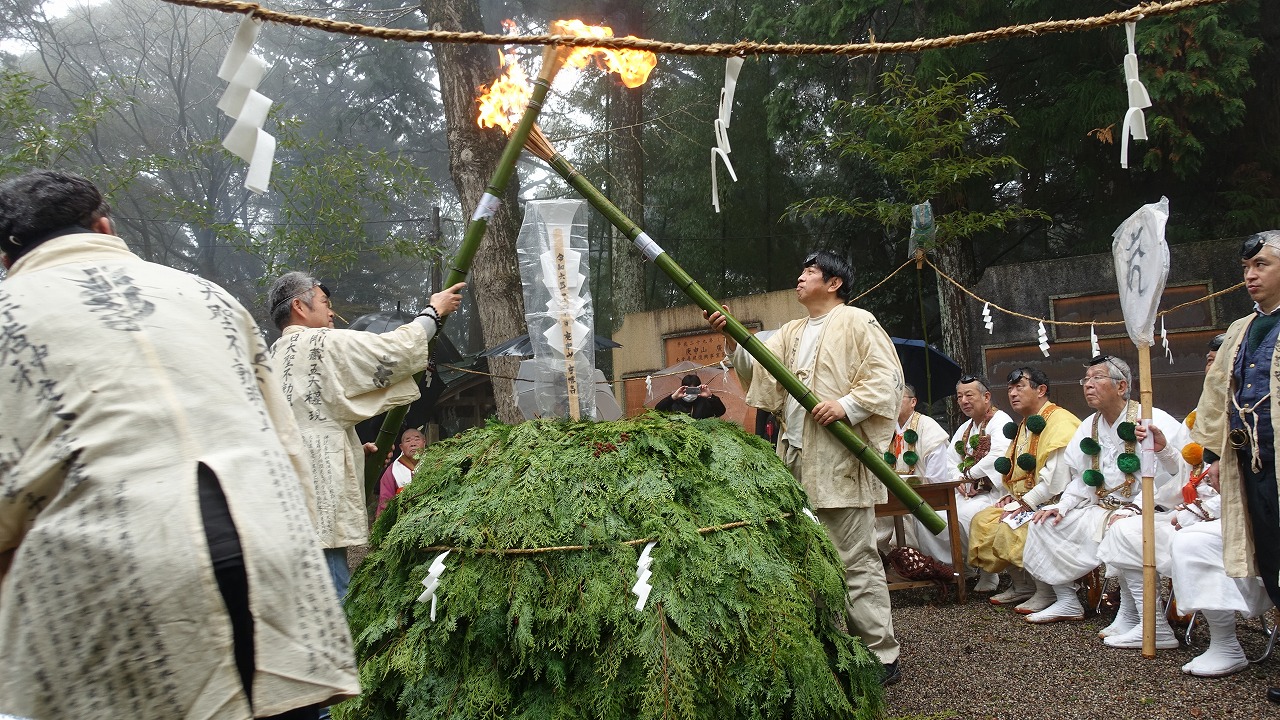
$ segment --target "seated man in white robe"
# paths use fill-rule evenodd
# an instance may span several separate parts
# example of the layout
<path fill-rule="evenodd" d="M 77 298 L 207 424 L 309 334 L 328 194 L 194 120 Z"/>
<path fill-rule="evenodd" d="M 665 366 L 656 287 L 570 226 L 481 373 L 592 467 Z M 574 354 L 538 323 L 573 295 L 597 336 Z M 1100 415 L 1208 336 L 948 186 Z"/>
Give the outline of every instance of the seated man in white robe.
<path fill-rule="evenodd" d="M 1183 457 L 1193 468 L 1190 480 L 1182 487 L 1182 502 L 1155 526 L 1156 563 L 1159 573 L 1171 576 L 1179 611 L 1185 613 L 1200 612 L 1203 616 L 1210 632 L 1210 645 L 1205 652 L 1182 666 L 1183 672 L 1200 677 L 1220 677 L 1244 670 L 1249 664 L 1236 634 L 1236 612 L 1255 618 L 1272 606 L 1260 578 L 1228 578 L 1222 563 L 1221 498 L 1216 487 L 1216 479 L 1205 472 L 1202 447 L 1192 442 L 1183 449 Z M 1141 516 L 1119 520 L 1107 533 L 1099 549 L 1099 557 L 1107 564 L 1109 572 L 1142 574 Z M 1122 584 L 1122 604 L 1114 622 L 1098 634 L 1117 647 L 1141 647 L 1140 610 Z"/>
<path fill-rule="evenodd" d="M 917 398 L 915 388 L 909 384 L 905 384 L 894 436 L 889 449 L 884 454 L 884 460 L 909 484 L 944 482 L 950 479 L 947 472 L 947 433 L 932 417 L 916 412 Z M 876 525 L 878 546 L 881 553 L 887 553 L 891 543 L 894 527 L 893 518 L 877 518 Z M 906 528 L 910 533 L 918 523 L 912 518 Z M 906 542 L 911 545 L 916 545 L 916 537 L 910 537 Z M 920 534 L 930 534 L 920 527 Z M 945 562 L 950 562 L 949 553 Z"/>
<path fill-rule="evenodd" d="M 1119 518 L 1141 514 L 1141 466 L 1137 448 L 1147 434 L 1138 403 L 1129 399 L 1132 373 L 1125 361 L 1105 355 L 1092 359 L 1082 382 L 1086 402 L 1096 413 L 1083 420 L 1066 449 L 1065 462 L 1072 477 L 1058 502 L 1034 514 L 1024 553 L 1024 566 L 1036 580 L 1036 597 L 1044 607 L 1027 615 L 1028 622 L 1039 623 L 1083 619 L 1084 611 L 1073 582 L 1099 565 L 1098 546 L 1108 527 Z M 1186 427 L 1163 411 L 1153 408 L 1151 432 L 1156 452 L 1154 476 L 1158 505 L 1161 489 L 1176 491 L 1188 470 L 1177 449 L 1189 440 Z M 1138 607 L 1142 601 L 1142 574 L 1124 572 L 1120 581 Z M 1157 629 L 1157 648 L 1176 646 L 1177 641 L 1164 619 Z M 1118 646 L 1115 638 L 1107 638 L 1107 645 Z"/>
<path fill-rule="evenodd" d="M 1012 418 L 993 404 L 989 387 L 981 377 L 966 375 L 956 385 L 956 402 L 968 419 L 954 434 L 947 448 L 947 462 L 948 480 L 963 482 L 956 489 L 957 512 L 960 537 L 967 563 L 970 524 L 976 513 L 992 505 L 1007 493 L 1002 474 L 995 469 L 995 460 L 1005 454 L 1011 441 L 1002 431 L 1005 425 L 1012 423 Z M 915 519 L 917 548 L 943 562 L 951 563 L 952 551 L 948 529 L 936 535 L 925 530 Z M 998 584 L 998 575 L 982 570 L 974 592 L 995 592 Z"/>

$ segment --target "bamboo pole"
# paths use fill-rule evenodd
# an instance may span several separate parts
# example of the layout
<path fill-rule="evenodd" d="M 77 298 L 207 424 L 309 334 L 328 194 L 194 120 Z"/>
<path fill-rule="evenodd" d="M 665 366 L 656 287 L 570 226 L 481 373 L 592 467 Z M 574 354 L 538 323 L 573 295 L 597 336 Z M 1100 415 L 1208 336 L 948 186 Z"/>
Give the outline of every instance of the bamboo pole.
<path fill-rule="evenodd" d="M 809 412 L 819 401 L 815 394 L 793 374 L 744 326 L 724 309 L 636 224 L 627 217 L 555 150 L 538 129 L 534 128 L 526 144 L 529 150 L 544 160 L 618 229 L 627 235 L 646 257 L 660 269 L 704 311 L 722 313 L 727 321 L 726 332 L 768 371 Z M 896 472 L 885 463 L 881 454 L 867 445 L 854 431 L 847 421 L 842 420 L 825 426 L 853 455 L 877 477 L 929 531 L 938 534 L 945 528 L 945 522 Z"/>
<path fill-rule="evenodd" d="M 1142 652 L 1143 658 L 1152 659 L 1156 656 L 1155 640 L 1157 581 L 1155 562 L 1154 515 L 1154 485 L 1153 468 L 1145 466 L 1142 480 L 1143 606 L 1141 610 L 1143 626 Z M 1143 444 L 1151 442 L 1151 425 L 1153 402 L 1150 345 L 1138 344 L 1138 353 L 1141 418 L 1148 426 L 1148 438 Z"/>
<path fill-rule="evenodd" d="M 496 213 L 526 140 L 534 126 L 553 79 L 562 67 L 573 48 L 560 46 L 549 46 L 544 50 L 541 70 L 535 82 L 529 102 L 517 126 L 510 136 L 488 185 L 466 229 L 463 240 L 450 265 L 449 273 L 442 287 L 448 288 L 466 279 L 490 218 Z M 381 473 L 381 462 L 389 452 L 408 409 L 406 404 L 388 411 L 376 439 L 377 449 L 373 456 L 373 462 L 367 462 L 365 469 L 365 489 L 370 508 L 376 504 L 378 483 Z M 418 372 L 414 381 L 420 381 L 424 372 Z M 434 337 L 431 346 L 433 352 L 435 341 Z"/>

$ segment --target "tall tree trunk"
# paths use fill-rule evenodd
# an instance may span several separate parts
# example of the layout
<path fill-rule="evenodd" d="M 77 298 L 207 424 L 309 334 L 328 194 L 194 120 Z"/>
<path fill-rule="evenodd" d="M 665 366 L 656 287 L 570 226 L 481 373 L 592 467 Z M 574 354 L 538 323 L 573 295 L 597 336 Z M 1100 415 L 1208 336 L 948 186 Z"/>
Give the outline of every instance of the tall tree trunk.
<path fill-rule="evenodd" d="M 450 172 L 463 207 L 468 214 L 477 206 L 505 145 L 505 136 L 494 130 L 480 130 L 475 121 L 477 87 L 491 83 L 498 73 L 491 46 L 441 43 L 432 45 L 440 80 L 448 138 Z M 467 292 L 473 295 L 486 346 L 491 346 L 527 332 L 515 244 L 519 228 L 518 199 L 518 178 L 512 177 L 499 210 L 489 222 L 486 236 L 475 256 Z M 435 29 L 454 31 L 483 31 L 477 0 L 423 0 L 420 7 Z M 499 419 L 510 424 L 522 420 L 515 403 L 512 381 L 518 368 L 517 358 L 490 358 L 491 380 Z"/>
<path fill-rule="evenodd" d="M 610 135 L 612 167 L 610 187 L 614 204 L 639 225 L 644 226 L 644 170 L 642 138 L 644 117 L 643 106 L 643 86 L 631 90 L 619 85 L 611 104 Z M 645 307 L 643 258 L 625 234 L 611 227 L 612 250 L 612 266 L 613 330 L 620 328 L 626 314 L 642 311 Z M 643 35 L 642 3 L 624 0 L 608 8 L 616 35 Z M 618 82 L 611 75 L 609 81 Z"/>
<path fill-rule="evenodd" d="M 967 296 L 958 288 L 939 275 L 936 280 L 939 299 L 939 308 L 942 330 L 942 344 L 944 352 L 961 365 L 966 372 L 972 372 L 979 368 L 980 358 L 971 355 L 970 332 L 965 304 Z M 971 241 L 964 239 L 954 239 L 942 244 L 933 251 L 934 261 L 938 268 L 964 286 L 971 286 L 978 280 Z"/>

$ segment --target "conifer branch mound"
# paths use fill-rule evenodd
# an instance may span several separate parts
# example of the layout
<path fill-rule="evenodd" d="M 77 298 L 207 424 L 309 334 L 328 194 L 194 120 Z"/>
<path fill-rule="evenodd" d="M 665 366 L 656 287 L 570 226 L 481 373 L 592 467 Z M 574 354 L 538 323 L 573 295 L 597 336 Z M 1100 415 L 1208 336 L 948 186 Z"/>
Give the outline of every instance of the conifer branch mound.
<path fill-rule="evenodd" d="M 881 665 L 859 640 L 844 633 L 844 573 L 823 529 L 803 514 L 807 498 L 768 444 L 727 422 L 650 414 L 631 420 L 603 423 L 540 420 L 511 426 L 494 423 L 433 445 L 421 456 L 415 477 L 374 525 L 371 550 L 354 575 L 346 606 L 356 644 L 363 695 L 333 709 L 337 720 L 399 720 L 403 718 L 706 718 L 876 718 L 882 714 Z M 655 537 L 649 604 L 637 612 L 631 591 L 641 547 L 627 540 Z M 438 547 L 452 547 L 437 592 L 437 620 L 430 621 L 430 603 L 416 602 Z M 552 549 L 536 553 L 479 552 L 532 548 Z"/>

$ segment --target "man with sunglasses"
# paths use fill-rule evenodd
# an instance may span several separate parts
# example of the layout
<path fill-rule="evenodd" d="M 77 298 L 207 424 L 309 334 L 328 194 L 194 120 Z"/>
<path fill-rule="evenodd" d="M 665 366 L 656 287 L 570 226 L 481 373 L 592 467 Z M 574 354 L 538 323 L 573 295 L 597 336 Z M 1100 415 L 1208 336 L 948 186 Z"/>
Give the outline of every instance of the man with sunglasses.
<path fill-rule="evenodd" d="M 1032 576 L 1023 569 L 1023 551 L 1028 532 L 1027 523 L 1035 510 L 1054 500 L 1070 479 L 1063 462 L 1064 450 L 1081 421 L 1070 412 L 1049 400 L 1049 379 L 1039 368 L 1021 367 L 1011 372 L 1008 378 L 1008 395 L 1012 409 L 1024 418 L 1020 424 L 1009 423 L 1001 430 L 1011 441 L 1007 452 L 995 461 L 995 468 L 1000 474 L 1006 492 L 993 506 L 978 512 L 970 523 L 969 562 L 984 571 L 998 573 L 1008 569 L 1012 581 L 1010 587 L 989 599 L 990 604 L 1007 605 L 1021 603 L 1014 609 L 1024 615 L 1048 606 L 1043 597 L 1035 597 L 1036 586 Z"/>
<path fill-rule="evenodd" d="M 964 553 L 968 550 L 969 528 L 973 518 L 978 512 L 992 506 L 998 499 L 1006 494 L 1001 473 L 995 470 L 995 461 L 1005 454 L 1011 441 L 1004 434 L 1004 427 L 1012 422 L 1012 418 L 993 404 L 991 394 L 984 378 L 965 374 L 956 385 L 957 404 L 968 420 L 958 428 L 947 448 L 948 480 L 962 481 L 956 489 L 958 527 Z M 948 530 L 935 535 L 918 527 L 915 540 L 920 550 L 944 562 L 950 562 L 952 555 Z M 982 570 L 974 592 L 990 593 L 998 589 L 998 575 Z"/>
<path fill-rule="evenodd" d="M 1041 623 L 1083 619 L 1084 609 L 1076 593 L 1075 581 L 1105 561 L 1109 574 L 1120 578 L 1121 605 L 1114 622 L 1099 633 L 1108 647 L 1141 648 L 1143 632 L 1140 612 L 1144 594 L 1142 566 L 1133 567 L 1123 549 L 1142 542 L 1142 474 L 1138 449 L 1148 433 L 1139 403 L 1131 398 L 1132 372 L 1125 360 L 1105 355 L 1091 359 L 1081 383 L 1086 402 L 1095 412 L 1083 420 L 1065 451 L 1064 464 L 1071 478 L 1059 501 L 1038 511 L 1032 521 L 1024 553 L 1024 566 L 1036 580 L 1038 592 L 1052 603 L 1026 617 L 1028 622 Z M 1178 451 L 1188 440 L 1186 426 L 1159 408 L 1153 408 L 1150 430 L 1156 452 L 1154 505 L 1158 508 L 1172 508 L 1189 469 Z M 1169 649 L 1179 644 L 1164 615 L 1157 614 L 1156 648 Z M 1156 519 L 1156 523 L 1167 523 L 1167 514 Z"/>
<path fill-rule="evenodd" d="M 897 662 L 900 647 L 894 635 L 889 594 L 882 562 L 876 547 L 874 505 L 888 501 L 886 488 L 823 426 L 845 419 L 871 448 L 888 448 L 893 436 L 904 387 L 902 371 L 892 340 L 870 312 L 845 304 L 852 293 L 852 271 L 846 259 L 822 250 L 806 257 L 795 289 L 808 316 L 785 324 L 764 342 L 821 400 L 809 413 L 768 373 L 756 367 L 751 357 L 728 338 L 738 376 L 747 391 L 748 404 L 775 414 L 783 423 L 777 450 L 805 490 L 815 513 L 838 551 L 845 569 L 846 607 L 850 633 L 859 636 L 884 665 L 883 684 L 892 684 L 902 677 Z M 723 332 L 727 320 L 718 312 L 707 318 L 712 327 Z"/>
<path fill-rule="evenodd" d="M 1277 507 L 1277 481 L 1274 456 L 1275 424 L 1280 418 L 1276 388 L 1275 370 L 1280 360 L 1280 346 L 1277 342 L 1280 322 L 1280 230 L 1268 230 L 1248 237 L 1242 247 L 1241 262 L 1246 288 L 1255 305 L 1254 312 L 1232 323 L 1208 372 L 1197 408 L 1192 440 L 1202 445 L 1210 479 L 1216 476 L 1222 499 L 1223 562 L 1228 576 L 1240 578 L 1259 574 L 1273 603 L 1280 604 L 1280 512 Z M 1267 690 L 1267 699 L 1280 704 L 1280 687 Z"/>
<path fill-rule="evenodd" d="M 344 598 L 350 576 L 346 555 L 347 547 L 368 543 L 368 519 L 364 486 L 364 449 L 355 430 L 356 423 L 417 399 L 420 394 L 412 375 L 427 367 L 429 341 L 439 331 L 442 319 L 459 307 L 463 282 L 431 296 L 428 307 L 409 323 L 383 334 L 334 329 L 329 290 L 310 275 L 290 271 L 275 281 L 268 294 L 270 316 L 283 335 L 270 347 L 271 363 L 298 424 L 315 485 L 318 532 L 338 597 Z"/>

